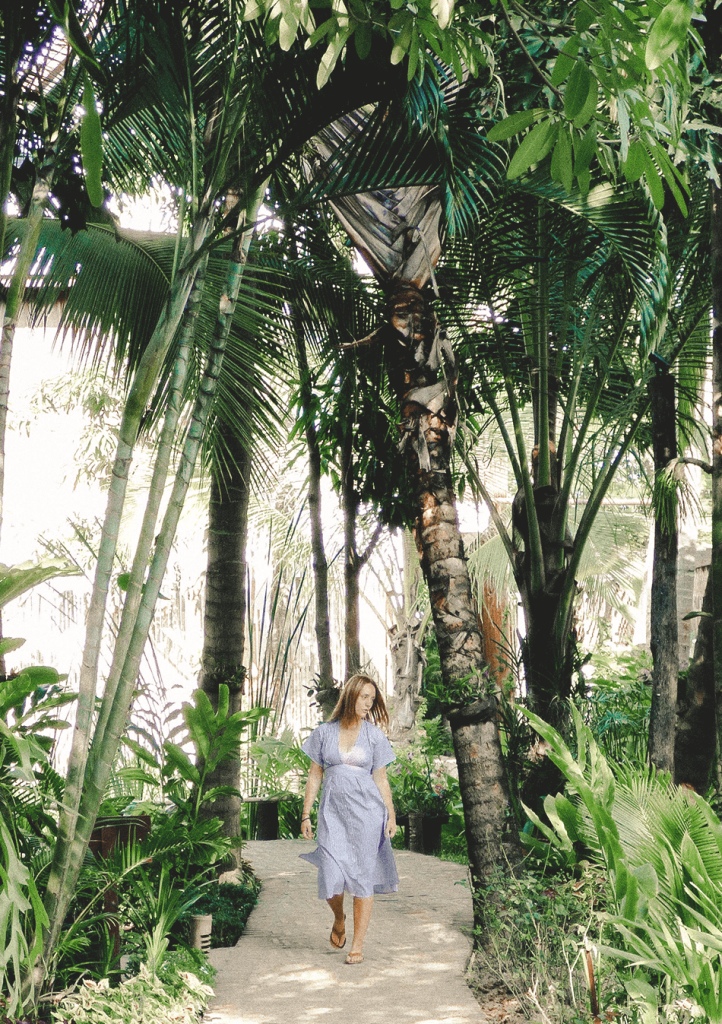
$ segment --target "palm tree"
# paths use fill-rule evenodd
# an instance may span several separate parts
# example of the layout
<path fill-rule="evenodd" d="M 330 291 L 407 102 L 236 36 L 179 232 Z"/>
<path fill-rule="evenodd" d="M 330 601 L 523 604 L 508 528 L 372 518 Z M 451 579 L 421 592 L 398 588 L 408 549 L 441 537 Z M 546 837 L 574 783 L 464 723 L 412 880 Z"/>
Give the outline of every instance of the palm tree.
<path fill-rule="evenodd" d="M 348 109 L 375 97 L 384 84 L 384 69 L 372 68 L 369 75 L 338 73 L 335 90 L 322 97 L 307 82 L 308 61 L 303 54 L 269 55 L 257 30 L 244 24 L 235 5 L 141 5 L 133 31 L 121 36 L 133 51 L 111 65 L 115 86 L 136 71 L 135 89 L 112 88 L 106 96 L 107 175 L 119 188 L 142 189 L 155 174 L 169 178 L 168 166 L 181 195 L 178 240 L 164 304 L 145 347 L 138 356 L 125 407 L 89 613 L 76 722 L 59 832 L 45 898 L 49 923 L 43 932 L 44 962 L 28 983 L 40 982 L 49 964 L 127 717 L 142 652 L 175 529 L 217 387 L 252 232 L 268 176 L 319 127 Z M 88 750 L 95 699 L 104 611 L 131 461 L 138 431 L 165 365 L 167 377 L 164 424 L 147 508 L 90 755 Z M 145 577 L 157 529 L 156 523 L 178 424 L 199 317 L 208 254 L 227 237 L 233 247 L 202 372 L 196 378 L 195 394 L 170 503 L 157 538 L 147 581 Z M 219 208 L 218 199 L 233 195 L 238 199 Z"/>
<path fill-rule="evenodd" d="M 432 182 L 444 174 L 438 163 L 428 176 L 432 183 L 345 196 L 331 204 L 344 229 L 362 253 L 386 292 L 387 320 L 373 335 L 355 344 L 375 344 L 400 407 L 401 448 L 405 453 L 415 509 L 415 534 L 424 575 L 428 585 L 459 772 L 472 874 L 476 886 L 490 877 L 493 867 L 504 862 L 501 840 L 508 797 L 495 714 L 496 700 L 483 684 L 483 645 L 456 513 L 451 473 L 451 462 L 457 418 L 455 355 L 433 313 L 431 284 L 442 249 L 444 212 L 453 227 L 454 193 Z M 347 140 L 361 137 L 360 149 L 365 157 L 374 151 L 374 133 L 363 114 L 338 122 L 315 139 L 316 160 L 313 177 L 327 186 L 338 173 L 339 154 Z M 494 158 L 472 130 L 465 136 L 470 99 L 450 85 L 442 100 L 448 119 L 444 133 L 475 153 L 475 176 L 462 182 L 478 203 L 483 186 L 479 175 L 495 168 Z M 474 680 L 471 700 L 461 698 L 466 680 Z M 426 158 L 433 168 L 433 149 L 427 136 Z"/>
<path fill-rule="evenodd" d="M 489 413 L 517 480 L 511 532 L 502 521 L 481 480 L 477 481 L 508 554 L 524 608 L 526 631 L 523 649 L 527 690 L 532 705 L 543 717 L 564 712 L 559 702 L 571 693 L 575 653 L 571 633 L 579 568 L 594 520 L 611 485 L 634 443 L 648 443 L 644 415 L 649 403 L 646 384 L 653 372 L 646 355 L 656 347 L 673 359 L 703 332 L 705 312 L 698 285 L 704 273 L 698 224 L 687 224 L 669 267 L 663 227 L 654 213 L 627 193 L 602 185 L 586 199 L 560 190 L 537 174 L 521 193 L 512 191 L 483 222 L 480 237 L 449 249 L 447 264 L 440 270 L 440 286 L 448 288 L 451 300 L 443 317 L 463 341 L 462 355 L 478 383 L 471 394 L 470 411 Z M 585 501 L 573 534 L 569 517 L 573 500 Z M 533 434 L 528 437 L 521 414 L 524 406 L 530 406 Z"/>

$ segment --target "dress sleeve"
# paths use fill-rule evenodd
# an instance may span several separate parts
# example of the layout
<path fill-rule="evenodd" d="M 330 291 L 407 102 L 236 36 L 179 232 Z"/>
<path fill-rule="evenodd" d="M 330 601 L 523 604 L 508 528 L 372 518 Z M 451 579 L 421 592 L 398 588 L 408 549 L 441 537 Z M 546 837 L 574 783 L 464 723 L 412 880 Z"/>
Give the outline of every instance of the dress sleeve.
<path fill-rule="evenodd" d="M 311 760 L 323 767 L 322 749 L 324 729 L 322 725 L 315 729 L 301 745 L 301 748 Z"/>
<path fill-rule="evenodd" d="M 373 756 L 372 771 L 387 765 L 396 759 L 394 752 L 388 739 L 378 727 L 374 727 L 372 734 L 373 736 Z"/>

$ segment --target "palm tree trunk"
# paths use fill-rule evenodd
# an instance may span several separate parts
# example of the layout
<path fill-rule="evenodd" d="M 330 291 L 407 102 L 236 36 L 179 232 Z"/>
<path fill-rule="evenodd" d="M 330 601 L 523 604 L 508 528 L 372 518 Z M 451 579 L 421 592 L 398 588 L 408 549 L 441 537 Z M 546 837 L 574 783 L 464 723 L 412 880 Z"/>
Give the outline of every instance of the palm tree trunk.
<path fill-rule="evenodd" d="M 345 679 L 360 670 L 359 601 L 359 586 L 360 566 L 357 550 L 356 533 L 358 501 L 354 485 L 353 440 L 353 413 L 351 411 L 349 420 L 345 425 L 346 432 L 341 447 L 341 498 L 343 517 L 344 548 L 345 648 Z"/>
<path fill-rule="evenodd" d="M 390 326 L 386 333 L 386 353 L 391 381 L 400 402 L 402 446 L 406 454 L 417 508 L 416 539 L 429 591 L 439 650 L 442 676 L 451 701 L 459 682 L 475 676 L 479 683 L 478 699 L 449 713 L 464 810 L 471 875 L 478 894 L 496 866 L 505 865 L 502 838 L 509 799 L 497 724 L 497 703 L 484 675 L 483 642 L 456 513 L 450 468 L 457 409 L 453 390 L 456 377 L 452 354 L 439 331 L 425 294 L 411 284 L 399 283 L 389 295 Z M 437 369 L 445 363 L 445 379 L 437 381 Z M 476 912 L 484 916 L 480 900 Z"/>
<path fill-rule="evenodd" d="M 649 746 L 650 761 L 661 771 L 674 772 L 674 759 L 677 691 L 679 670 L 677 600 L 677 570 L 678 536 L 676 522 L 670 522 L 657 511 L 655 526 L 654 556 L 650 606 L 650 645 L 653 661 Z M 655 473 L 659 474 L 677 454 L 676 425 L 675 378 L 670 374 L 663 374 L 650 381 L 651 411 Z M 676 508 L 671 516 L 676 517 Z"/>
<path fill-rule="evenodd" d="M 713 419 L 712 442 L 713 464 L 712 495 L 712 538 L 711 571 L 713 594 L 712 606 L 713 614 L 713 657 L 716 693 L 722 692 L 722 190 L 712 183 L 711 248 L 712 255 L 713 371 Z"/>
<path fill-rule="evenodd" d="M 710 570 L 707 580 L 696 641 L 687 679 L 686 696 L 686 708 L 675 734 L 674 783 L 691 787 L 704 796 L 709 784 L 717 746 L 717 702 L 713 655 L 713 621 L 712 613 L 713 591 L 713 578 Z"/>
<path fill-rule="evenodd" d="M 219 441 L 226 455 L 224 468 L 217 467 L 212 476 L 209 509 L 208 548 L 204 616 L 204 634 L 200 687 L 208 696 L 214 709 L 218 709 L 219 684 L 227 684 L 229 691 L 229 715 L 240 711 L 245 675 L 243 662 L 245 638 L 247 564 L 246 547 L 252 454 L 248 439 L 241 440 L 232 428 L 219 422 Z M 231 839 L 240 835 L 241 796 L 223 795 L 203 805 L 205 816 L 221 818 L 224 834 Z M 220 786 L 240 790 L 240 744 L 237 757 L 225 759 L 216 770 L 205 775 L 205 787 L 210 788 Z M 240 868 L 240 850 L 233 850 L 234 866 Z"/>

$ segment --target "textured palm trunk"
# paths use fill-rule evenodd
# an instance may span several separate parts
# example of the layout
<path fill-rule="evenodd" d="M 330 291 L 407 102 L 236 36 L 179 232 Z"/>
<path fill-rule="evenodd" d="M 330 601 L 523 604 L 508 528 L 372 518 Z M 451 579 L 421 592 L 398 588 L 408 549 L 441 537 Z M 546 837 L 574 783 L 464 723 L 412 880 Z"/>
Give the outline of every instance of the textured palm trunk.
<path fill-rule="evenodd" d="M 224 471 L 217 470 L 212 476 L 209 509 L 208 547 L 204 615 L 204 634 L 200 687 L 208 696 L 213 708 L 217 709 L 220 683 L 229 688 L 229 715 L 240 711 L 245 678 L 244 657 L 246 607 L 246 545 L 252 457 L 249 443 L 238 438 L 232 428 L 222 425 L 218 428 L 227 457 Z M 204 805 L 204 815 L 220 818 L 223 823 L 223 834 L 233 839 L 240 835 L 241 796 L 222 795 Z M 225 759 L 214 771 L 207 774 L 205 784 L 208 789 L 218 786 L 240 789 L 240 743 L 236 757 Z M 240 867 L 240 850 L 233 850 L 234 863 L 227 867 Z"/>
<path fill-rule="evenodd" d="M 386 357 L 401 409 L 401 443 L 407 456 L 417 510 L 416 539 L 429 592 L 444 684 L 452 701 L 456 684 L 470 676 L 479 679 L 478 700 L 449 714 L 458 769 L 472 877 L 477 892 L 496 867 L 504 869 L 505 859 L 502 839 L 509 800 L 497 725 L 495 695 L 485 688 L 482 637 L 457 518 L 450 468 L 456 417 L 454 356 L 437 327 L 433 312 L 422 290 L 403 282 L 393 289 L 389 301 L 389 326 L 385 333 Z M 445 373 L 437 380 L 443 364 Z"/>
<path fill-rule="evenodd" d="M 715 760 L 717 741 L 717 696 L 716 692 L 713 653 L 713 579 L 711 571 L 708 576 L 696 640 L 687 678 L 686 695 L 686 708 L 679 722 L 675 737 L 674 764 L 674 783 L 690 786 L 702 795 L 706 794 Z"/>
<path fill-rule="evenodd" d="M 676 523 L 668 522 L 657 513 L 655 522 L 654 555 L 650 605 L 650 646 L 653 660 L 652 689 L 649 736 L 649 759 L 659 770 L 674 772 L 676 709 L 679 666 L 678 644 L 677 579 L 678 533 Z M 663 374 L 650 381 L 651 411 L 655 471 L 658 475 L 677 455 L 676 422 L 675 379 L 671 374 Z"/>
<path fill-rule="evenodd" d="M 712 184 L 711 248 L 712 252 L 713 372 L 713 434 L 712 438 L 713 464 L 712 491 L 712 544 L 711 567 L 713 598 L 712 602 L 713 620 L 713 651 L 715 686 L 716 693 L 722 693 L 722 190 Z"/>

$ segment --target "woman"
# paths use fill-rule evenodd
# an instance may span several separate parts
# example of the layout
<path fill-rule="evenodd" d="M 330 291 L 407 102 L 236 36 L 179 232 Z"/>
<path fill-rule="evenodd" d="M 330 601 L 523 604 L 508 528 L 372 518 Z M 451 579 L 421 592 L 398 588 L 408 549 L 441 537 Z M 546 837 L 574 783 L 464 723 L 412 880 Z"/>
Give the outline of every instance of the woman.
<path fill-rule="evenodd" d="M 398 878 L 390 842 L 396 832 L 396 819 L 385 766 L 396 758 L 387 739 L 375 722 L 387 726 L 389 721 L 383 697 L 375 683 L 365 675 L 354 675 L 347 682 L 329 721 L 319 726 L 301 746 L 312 761 L 306 786 L 302 820 L 302 835 L 313 840 L 310 813 L 323 779 L 323 792 L 318 815 L 318 846 L 314 852 L 300 856 L 317 867 L 319 898 L 327 901 L 335 916 L 329 942 L 337 950 L 346 945 L 344 905 L 345 891 L 354 897 L 354 931 L 352 945 L 345 962 L 353 965 L 363 961 L 363 943 L 370 919 L 374 893 L 397 892 Z"/>

